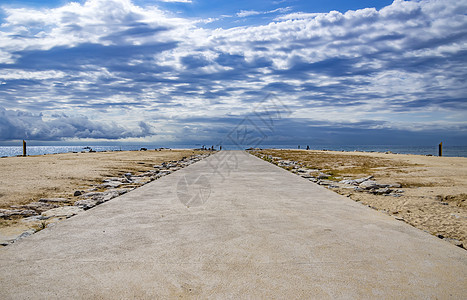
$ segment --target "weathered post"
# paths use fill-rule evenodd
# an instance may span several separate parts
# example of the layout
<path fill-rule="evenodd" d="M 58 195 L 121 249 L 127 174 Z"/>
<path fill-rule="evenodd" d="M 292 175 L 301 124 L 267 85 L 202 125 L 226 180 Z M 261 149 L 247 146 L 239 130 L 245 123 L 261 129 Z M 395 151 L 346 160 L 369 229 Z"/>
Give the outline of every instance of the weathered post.
<path fill-rule="evenodd" d="M 27 155 L 26 142 L 27 141 L 23 140 L 23 157 L 25 157 Z"/>
<path fill-rule="evenodd" d="M 439 150 L 438 148 L 439 152 L 438 150 L 439 154 L 440 158 L 442 155 L 442 141 L 439 145 Z"/>

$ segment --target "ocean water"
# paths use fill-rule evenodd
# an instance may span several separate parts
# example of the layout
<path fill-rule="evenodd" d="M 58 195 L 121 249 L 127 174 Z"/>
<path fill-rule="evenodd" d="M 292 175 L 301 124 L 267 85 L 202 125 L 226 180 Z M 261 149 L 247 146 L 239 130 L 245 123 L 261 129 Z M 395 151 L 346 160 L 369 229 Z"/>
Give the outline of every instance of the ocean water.
<path fill-rule="evenodd" d="M 405 154 L 427 155 L 438 156 L 438 146 L 414 146 L 392 145 L 310 145 L 310 149 L 317 150 L 351 151 L 378 152 L 385 152 L 390 151 L 394 153 Z M 443 145 L 443 156 L 450 157 L 467 157 L 467 146 L 457 146 Z M 297 149 L 299 146 L 288 147 L 277 145 L 272 145 L 267 148 L 288 149 Z M 301 145 L 300 148 L 302 149 L 306 149 L 306 145 Z"/>
<path fill-rule="evenodd" d="M 438 156 L 438 146 L 413 146 L 391 145 L 309 145 L 311 150 L 323 150 L 346 151 L 350 152 L 354 151 L 375 152 L 385 152 L 390 151 L 394 153 L 405 154 L 427 155 Z M 443 148 L 443 156 L 452 157 L 467 157 L 467 146 L 455 146 L 445 145 Z M 284 149 L 298 149 L 298 145 L 265 145 L 257 147 L 261 148 Z M 306 149 L 306 145 L 300 145 L 300 149 Z"/>
<path fill-rule="evenodd" d="M 85 145 L 81 146 L 27 146 L 27 155 L 37 155 L 74 152 L 90 151 L 84 147 L 89 147 L 95 151 L 99 152 L 104 151 L 115 151 L 138 150 L 142 148 L 153 149 L 164 147 L 175 149 L 200 148 L 200 144 L 194 145 L 174 145 L 170 146 L 152 145 L 125 145 L 89 146 Z M 412 146 L 390 145 L 310 145 L 310 149 L 317 150 L 352 151 L 379 152 L 383 152 L 390 151 L 394 153 L 408 154 L 427 155 L 438 156 L 438 146 Z M 452 157 L 467 157 L 467 146 L 459 146 L 443 145 L 443 156 Z M 0 157 L 8 157 L 22 155 L 22 146 L 0 146 Z M 258 148 L 285 149 L 297 149 L 299 145 L 259 145 Z M 222 145 L 223 150 L 231 150 L 248 148 L 247 146 L 243 147 L 236 145 Z M 300 149 L 306 149 L 306 145 L 300 145 Z M 219 145 L 215 145 L 216 149 L 219 149 Z"/>

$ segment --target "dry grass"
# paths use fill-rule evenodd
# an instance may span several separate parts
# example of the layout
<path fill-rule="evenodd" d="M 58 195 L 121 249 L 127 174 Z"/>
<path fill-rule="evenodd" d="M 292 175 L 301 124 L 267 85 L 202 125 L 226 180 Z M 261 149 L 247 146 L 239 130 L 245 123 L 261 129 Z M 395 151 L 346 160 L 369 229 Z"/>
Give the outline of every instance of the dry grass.
<path fill-rule="evenodd" d="M 406 172 L 400 168 L 415 166 L 415 164 L 376 157 L 369 157 L 362 155 L 347 155 L 337 154 L 333 152 L 315 151 L 285 150 L 261 150 L 261 154 L 271 155 L 274 157 L 280 157 L 287 159 L 301 162 L 304 167 L 320 170 L 335 177 L 340 176 L 350 176 L 350 177 L 363 175 L 384 171 L 391 171 Z"/>

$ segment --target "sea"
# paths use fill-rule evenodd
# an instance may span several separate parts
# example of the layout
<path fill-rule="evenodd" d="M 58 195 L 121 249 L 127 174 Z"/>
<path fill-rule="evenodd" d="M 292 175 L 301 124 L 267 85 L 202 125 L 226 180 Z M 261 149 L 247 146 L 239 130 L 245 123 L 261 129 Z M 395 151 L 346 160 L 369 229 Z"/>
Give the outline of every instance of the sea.
<path fill-rule="evenodd" d="M 133 145 L 83 145 L 31 146 L 27 146 L 27 155 L 38 155 L 88 151 L 91 149 L 96 152 L 109 151 L 115 151 L 140 150 L 141 148 L 152 149 L 164 148 L 179 149 L 191 149 L 200 148 L 203 146 L 198 144 L 188 145 L 147 145 L 143 144 L 139 145 L 131 144 Z M 318 150 L 353 151 L 376 152 L 389 152 L 404 154 L 429 155 L 438 156 L 438 146 L 414 146 L 392 145 L 309 145 L 311 150 Z M 461 146 L 443 145 L 443 156 L 452 157 L 467 157 L 467 146 Z M 20 146 L 0 146 L 0 157 L 10 157 L 22 155 L 22 145 Z M 298 149 L 299 145 L 256 145 L 255 148 L 272 149 Z M 222 145 L 222 150 L 232 150 L 249 148 L 248 146 L 228 145 Z M 300 145 L 300 149 L 306 149 L 306 145 Z M 219 145 L 214 145 L 215 149 L 219 149 Z"/>

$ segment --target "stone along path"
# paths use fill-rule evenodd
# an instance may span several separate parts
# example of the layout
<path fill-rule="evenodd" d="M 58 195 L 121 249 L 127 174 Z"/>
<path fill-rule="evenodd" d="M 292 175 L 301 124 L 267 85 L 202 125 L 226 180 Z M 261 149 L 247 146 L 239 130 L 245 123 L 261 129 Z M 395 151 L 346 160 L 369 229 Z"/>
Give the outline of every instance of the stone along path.
<path fill-rule="evenodd" d="M 43 298 L 173 298 L 177 297 L 210 298 L 372 298 L 376 297 L 405 298 L 467 298 L 467 252 L 397 220 L 373 210 L 241 151 L 222 151 L 204 160 L 39 232 L 19 242 L 0 249 L 0 299 Z"/>

